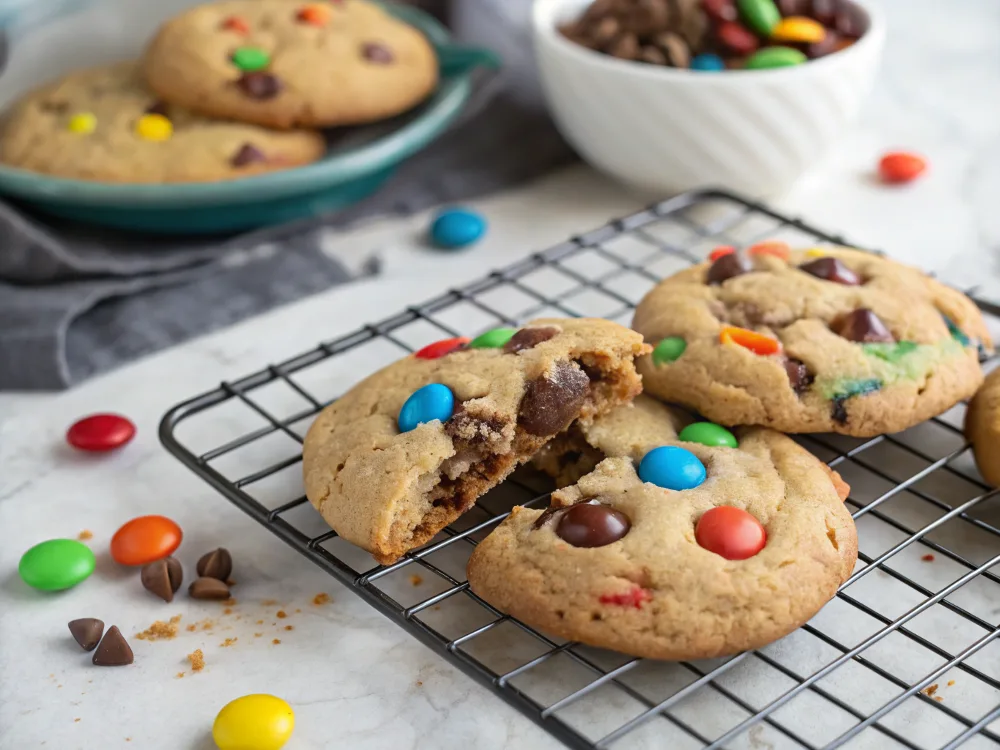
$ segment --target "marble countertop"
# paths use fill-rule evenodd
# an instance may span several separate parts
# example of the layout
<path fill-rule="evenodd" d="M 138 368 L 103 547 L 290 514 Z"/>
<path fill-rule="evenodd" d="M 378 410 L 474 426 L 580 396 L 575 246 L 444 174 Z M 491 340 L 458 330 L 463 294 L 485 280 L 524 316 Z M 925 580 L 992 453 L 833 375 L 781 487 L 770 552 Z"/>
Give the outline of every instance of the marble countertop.
<path fill-rule="evenodd" d="M 287 748 L 557 748 L 558 742 L 453 668 L 223 500 L 162 450 L 155 433 L 160 416 L 176 402 L 326 340 L 613 218 L 641 208 L 646 202 L 580 165 L 511 192 L 475 203 L 490 221 L 491 233 L 477 248 L 461 254 L 434 254 L 419 243 L 426 217 L 374 222 L 329 241 L 327 251 L 351 263 L 377 250 L 386 264 L 383 277 L 330 291 L 160 354 L 57 395 L 0 394 L 0 687 L 0 748 L 210 750 L 210 726 L 221 705 L 239 695 L 265 691 L 285 697 L 297 711 L 296 733 Z M 937 272 L 945 279 L 1000 300 L 1000 99 L 988 93 L 1000 90 L 1000 48 L 995 43 L 1000 6 L 990 0 L 955 0 L 945 12 L 935 0 L 886 2 L 891 25 L 883 72 L 856 131 L 846 134 L 840 150 L 776 206 L 849 238 Z M 199 554 L 222 544 L 234 553 L 237 602 L 228 615 L 215 603 L 197 603 L 182 595 L 168 606 L 143 591 L 135 574 L 115 568 L 107 554 L 109 537 L 125 519 L 147 513 L 164 513 L 181 523 L 186 535 L 179 556 L 189 574 Z M 87 529 L 98 558 L 98 572 L 83 585 L 55 597 L 28 590 L 16 576 L 17 559 L 29 545 L 54 536 L 75 537 Z M 77 417 L 103 409 L 125 413 L 139 425 L 136 441 L 113 456 L 74 455 L 62 442 L 66 427 Z M 70 639 L 65 622 L 91 615 L 119 626 L 135 650 L 135 665 L 124 669 L 96 669 Z M 889 190 L 872 179 L 873 166 L 882 150 L 900 147 L 922 152 L 932 163 L 926 180 Z M 182 617 L 176 638 L 151 642 L 134 637 L 151 622 Z M 185 656 L 200 647 L 206 658 L 205 670 L 193 674 Z M 324 606 L 312 603 L 319 592 L 332 597 Z"/>

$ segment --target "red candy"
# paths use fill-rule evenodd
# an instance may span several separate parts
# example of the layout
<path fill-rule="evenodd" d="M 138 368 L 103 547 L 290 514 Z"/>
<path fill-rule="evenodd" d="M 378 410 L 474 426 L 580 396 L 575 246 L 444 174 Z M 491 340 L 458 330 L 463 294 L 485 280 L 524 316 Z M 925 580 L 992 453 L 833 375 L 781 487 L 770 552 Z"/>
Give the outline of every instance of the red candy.
<path fill-rule="evenodd" d="M 127 443 L 134 437 L 136 429 L 133 423 L 123 416 L 112 414 L 96 414 L 84 418 L 73 424 L 66 433 L 66 440 L 73 447 L 83 451 L 94 452 L 105 452 L 121 447 Z"/>
<path fill-rule="evenodd" d="M 925 160 L 918 155 L 906 152 L 890 152 L 882 157 L 879 163 L 879 170 L 882 180 L 887 183 L 899 184 L 911 182 L 925 172 L 927 165 Z"/>
<path fill-rule="evenodd" d="M 741 560 L 749 558 L 759 553 L 766 543 L 766 532 L 758 520 L 744 510 L 730 506 L 719 506 L 706 511 L 697 522 L 695 529 L 695 539 L 702 548 L 719 555 L 728 560 Z"/>
<path fill-rule="evenodd" d="M 791 248 L 787 243 L 780 241 L 766 241 L 752 245 L 747 251 L 747 254 L 751 256 L 770 255 L 787 261 L 790 256 Z"/>
<path fill-rule="evenodd" d="M 714 22 L 725 22 L 736 21 L 738 17 L 738 13 L 735 4 L 733 0 L 702 0 L 702 5 L 705 12 Z"/>
<path fill-rule="evenodd" d="M 652 595 L 650 591 L 644 588 L 635 585 L 630 591 L 622 593 L 616 593 L 604 594 L 599 597 L 600 603 L 621 606 L 630 606 L 640 610 L 643 603 L 647 602 L 652 600 Z"/>
<path fill-rule="evenodd" d="M 736 54 L 743 55 L 748 55 L 755 51 L 759 45 L 758 37 L 747 28 L 736 22 L 726 22 L 719 25 L 716 32 L 719 42 Z"/>
<path fill-rule="evenodd" d="M 244 19 L 238 16 L 230 16 L 221 23 L 220 27 L 225 30 L 233 31 L 239 34 L 244 35 L 249 34 L 251 29 L 249 23 Z"/>
<path fill-rule="evenodd" d="M 171 519 L 157 515 L 150 515 L 135 518 L 125 523 L 112 537 L 110 548 L 112 557 L 118 564 L 133 566 L 144 565 L 164 558 L 170 555 L 179 547 L 183 536 L 180 527 Z"/>
<path fill-rule="evenodd" d="M 719 246 L 711 251 L 708 257 L 713 262 L 723 256 L 732 254 L 735 252 L 735 248 L 731 246 Z"/>
<path fill-rule="evenodd" d="M 725 326 L 720 333 L 720 343 L 724 344 L 731 343 L 741 346 L 759 355 L 766 356 L 782 352 L 782 346 L 780 342 L 772 338 L 747 329 L 731 326 Z"/>
<path fill-rule="evenodd" d="M 415 352 L 414 356 L 417 358 L 431 360 L 442 357 L 461 348 L 469 343 L 470 339 L 466 337 L 456 337 L 435 342 L 426 346 Z"/>

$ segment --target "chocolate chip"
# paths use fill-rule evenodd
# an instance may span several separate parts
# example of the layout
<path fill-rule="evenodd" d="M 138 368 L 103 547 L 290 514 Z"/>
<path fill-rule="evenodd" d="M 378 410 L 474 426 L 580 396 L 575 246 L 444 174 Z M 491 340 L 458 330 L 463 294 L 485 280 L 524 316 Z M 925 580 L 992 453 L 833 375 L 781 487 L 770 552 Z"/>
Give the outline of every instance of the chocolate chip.
<path fill-rule="evenodd" d="M 89 652 L 95 648 L 100 641 L 104 628 L 104 624 L 102 620 L 94 618 L 81 618 L 69 622 L 68 627 L 73 637 L 76 641 L 84 650 Z"/>
<path fill-rule="evenodd" d="M 878 342 L 893 343 L 895 339 L 885 325 L 869 308 L 859 308 L 837 319 L 830 327 L 833 331 L 844 338 L 854 342 Z"/>
<path fill-rule="evenodd" d="M 841 424 L 845 424 L 848 417 L 845 404 L 846 400 L 845 398 L 835 398 L 831 403 L 831 417 L 837 422 Z"/>
<path fill-rule="evenodd" d="M 662 49 L 666 56 L 670 65 L 676 68 L 687 68 L 690 66 L 691 52 L 689 45 L 680 35 L 672 32 L 666 32 L 656 36 L 656 43 Z"/>
<path fill-rule="evenodd" d="M 391 64 L 395 59 L 391 50 L 383 44 L 378 42 L 368 42 L 363 45 L 362 50 L 362 54 L 365 59 L 371 62 L 379 64 Z"/>
<path fill-rule="evenodd" d="M 193 582 L 189 587 L 189 594 L 193 599 L 208 600 L 224 600 L 230 598 L 230 592 L 228 586 L 222 581 L 215 578 L 205 577 L 200 577 Z"/>
<path fill-rule="evenodd" d="M 281 81 L 275 76 L 269 73 L 260 71 L 244 72 L 237 81 L 237 85 L 250 97 L 259 100 L 266 100 L 276 97 L 281 91 L 283 87 Z"/>
<path fill-rule="evenodd" d="M 741 256 L 736 253 L 730 253 L 717 258 L 709 268 L 707 273 L 706 280 L 707 284 L 720 284 L 733 277 L 747 273 L 752 270 L 750 264 Z"/>
<path fill-rule="evenodd" d="M 133 652 L 117 626 L 112 626 L 103 637 L 93 656 L 92 663 L 98 666 L 122 666 L 132 664 L 134 660 Z"/>
<path fill-rule="evenodd" d="M 225 582 L 231 575 L 233 566 L 231 555 L 225 548 L 218 548 L 200 557 L 195 568 L 198 576 L 212 578 Z"/>
<path fill-rule="evenodd" d="M 796 393 L 800 394 L 806 390 L 813 381 L 813 376 L 810 375 L 804 363 L 796 359 L 789 358 L 785 360 L 784 367 L 788 377 L 791 386 Z"/>
<path fill-rule="evenodd" d="M 266 162 L 267 158 L 263 152 L 252 144 L 244 143 L 232 157 L 230 162 L 233 167 L 240 168 L 249 165 L 253 163 Z"/>
<path fill-rule="evenodd" d="M 576 547 L 593 548 L 607 545 L 622 539 L 630 529 L 631 524 L 628 516 L 613 508 L 595 503 L 581 503 L 568 508 L 560 519 L 554 532 L 563 540 Z"/>
<path fill-rule="evenodd" d="M 551 372 L 528 383 L 519 408 L 519 421 L 525 431 L 532 435 L 541 436 L 555 435 L 570 424 L 576 418 L 590 391 L 590 381 L 585 372 L 573 363 L 562 362 L 554 365 Z"/>
<path fill-rule="evenodd" d="M 183 579 L 183 572 L 180 564 L 174 557 L 169 557 L 155 561 L 144 566 L 141 571 L 140 578 L 143 587 L 166 602 L 172 602 L 174 593 L 179 589 Z"/>
<path fill-rule="evenodd" d="M 144 114 L 154 114 L 166 117 L 168 116 L 168 104 L 161 100 L 157 100 L 147 107 Z"/>
<path fill-rule="evenodd" d="M 504 353 L 515 353 L 525 350 L 531 349 L 540 343 L 547 341 L 556 336 L 560 332 L 557 328 L 549 326 L 544 327 L 530 328 L 525 328 L 521 329 L 510 338 L 503 348 Z"/>
<path fill-rule="evenodd" d="M 861 281 L 858 275 L 836 257 L 826 256 L 799 266 L 800 270 L 821 279 L 845 285 L 859 285 Z"/>

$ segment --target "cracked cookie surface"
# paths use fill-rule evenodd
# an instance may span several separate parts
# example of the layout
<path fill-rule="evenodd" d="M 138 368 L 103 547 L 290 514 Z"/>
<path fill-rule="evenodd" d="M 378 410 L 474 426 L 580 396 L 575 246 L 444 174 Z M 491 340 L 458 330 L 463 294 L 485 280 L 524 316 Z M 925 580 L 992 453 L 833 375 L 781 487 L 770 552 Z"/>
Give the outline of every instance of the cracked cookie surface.
<path fill-rule="evenodd" d="M 609 321 L 597 319 L 549 319 L 530 322 L 515 335 L 479 337 L 466 348 L 459 342 L 434 345 L 374 373 L 321 412 L 307 434 L 303 452 L 304 481 L 308 498 L 340 536 L 371 552 L 379 562 L 388 563 L 425 542 L 471 507 L 479 497 L 576 419 L 585 423 L 636 396 L 642 388 L 633 359 L 648 351 L 639 334 Z M 431 384 L 445 385 L 455 397 L 452 416 L 423 422 L 408 431 L 400 431 L 398 417 L 413 393 Z M 430 349 L 435 358 L 424 358 Z"/>
<path fill-rule="evenodd" d="M 738 449 L 674 441 L 696 455 L 708 470 L 705 481 L 694 489 L 674 491 L 640 480 L 631 458 L 607 458 L 574 485 L 555 492 L 547 511 L 519 507 L 475 548 L 466 570 L 472 590 L 502 610 L 532 626 L 561 637 L 638 656 L 670 660 L 712 658 L 762 646 L 784 636 L 812 618 L 852 573 L 857 555 L 857 532 L 825 465 L 786 436 L 764 428 L 740 428 Z M 762 549 L 744 559 L 729 559 L 702 546 L 701 522 L 718 509 L 754 517 L 767 535 Z M 591 515 L 601 512 L 597 547 L 567 519 L 570 512 Z"/>
<path fill-rule="evenodd" d="M 982 381 L 978 355 L 993 348 L 981 314 L 970 299 L 919 271 L 883 257 L 847 248 L 823 248 L 792 252 L 787 259 L 764 254 L 746 259 L 732 254 L 689 268 L 661 282 L 640 302 L 632 324 L 657 351 L 639 362 L 646 392 L 696 410 L 710 420 L 727 425 L 763 425 L 789 433 L 834 432 L 862 437 L 903 430 L 942 412 L 973 393 Z"/>

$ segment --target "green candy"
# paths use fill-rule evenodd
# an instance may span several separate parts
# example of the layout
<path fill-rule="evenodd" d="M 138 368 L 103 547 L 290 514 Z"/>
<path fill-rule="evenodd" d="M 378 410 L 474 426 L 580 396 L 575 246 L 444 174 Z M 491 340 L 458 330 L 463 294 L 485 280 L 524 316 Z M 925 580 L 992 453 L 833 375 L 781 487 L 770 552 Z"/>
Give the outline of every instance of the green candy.
<path fill-rule="evenodd" d="M 655 366 L 660 366 L 675 361 L 683 354 L 686 349 L 686 342 L 681 337 L 668 337 L 663 339 L 657 344 L 652 353 L 652 359 Z"/>
<path fill-rule="evenodd" d="M 843 400 L 855 396 L 868 394 L 880 390 L 883 384 L 881 380 L 877 379 L 867 379 L 865 380 L 845 381 L 841 386 L 840 390 L 833 396 L 833 400 Z"/>
<path fill-rule="evenodd" d="M 682 429 L 678 436 L 681 441 L 697 443 L 708 446 L 738 448 L 738 442 L 734 435 L 728 430 L 716 424 L 708 422 L 699 422 L 688 425 Z"/>
<path fill-rule="evenodd" d="M 798 50 L 789 47 L 775 46 L 760 49 L 746 61 L 745 70 L 760 70 L 794 66 L 806 62 L 807 58 L 805 54 Z"/>
<path fill-rule="evenodd" d="M 25 583 L 34 588 L 46 591 L 60 591 L 73 587 L 91 575 L 95 567 L 95 556 L 89 547 L 75 540 L 65 539 L 52 539 L 38 544 L 26 551 L 21 558 L 18 568 L 19 575 Z"/>
<path fill-rule="evenodd" d="M 738 0 L 738 9 L 743 21 L 760 36 L 769 37 L 775 27 L 781 20 L 781 14 L 773 0 Z"/>
<path fill-rule="evenodd" d="M 964 347 L 970 345 L 970 340 L 954 322 L 946 316 L 942 315 L 952 338 L 959 342 Z"/>
<path fill-rule="evenodd" d="M 917 350 L 918 346 L 915 342 L 903 341 L 894 343 L 866 343 L 861 346 L 866 355 L 875 357 L 894 364 L 899 362 L 903 357 Z"/>
<path fill-rule="evenodd" d="M 518 329 L 505 327 L 490 330 L 473 339 L 469 344 L 469 348 L 501 348 L 517 333 Z"/>
<path fill-rule="evenodd" d="M 268 66 L 270 61 L 268 53 L 258 48 L 252 47 L 241 47 L 233 52 L 231 59 L 234 64 L 241 70 L 247 72 L 253 72 L 262 70 Z"/>

